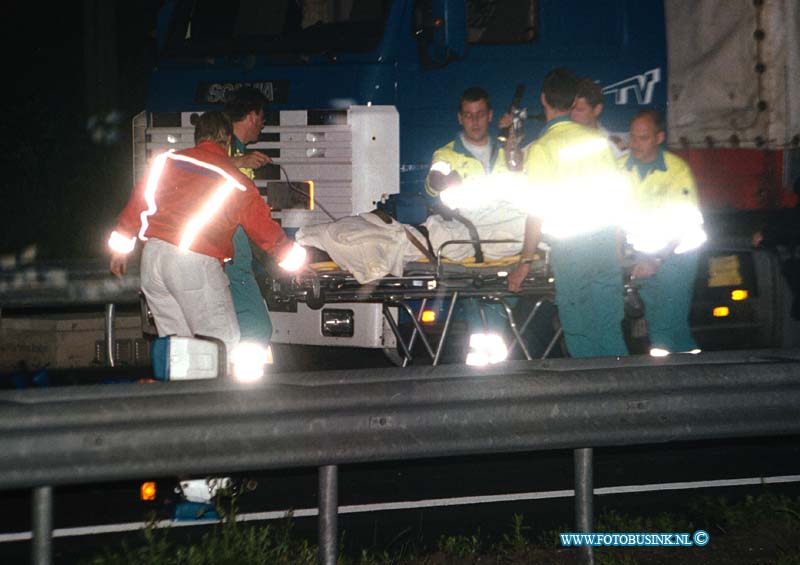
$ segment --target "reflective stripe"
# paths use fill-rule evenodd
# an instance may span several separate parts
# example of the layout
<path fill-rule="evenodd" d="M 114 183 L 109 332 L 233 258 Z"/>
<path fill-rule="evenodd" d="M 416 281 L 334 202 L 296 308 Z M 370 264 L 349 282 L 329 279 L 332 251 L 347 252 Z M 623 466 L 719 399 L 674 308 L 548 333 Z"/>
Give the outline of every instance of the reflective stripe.
<path fill-rule="evenodd" d="M 174 150 L 169 150 L 168 152 L 160 154 L 155 158 L 149 174 L 144 195 L 144 199 L 147 205 L 147 209 L 140 214 L 141 226 L 138 237 L 143 241 L 147 240 L 145 234 L 149 226 L 148 218 L 157 212 L 157 206 L 155 200 L 155 193 L 167 159 L 171 155 Z"/>
<path fill-rule="evenodd" d="M 206 202 L 198 213 L 192 217 L 185 227 L 178 247 L 182 250 L 188 250 L 202 227 L 204 227 L 222 206 L 234 187 L 230 182 L 226 182 L 216 190 L 212 196 Z"/>
<path fill-rule="evenodd" d="M 114 252 L 120 254 L 129 254 L 135 247 L 136 237 L 126 237 L 114 230 L 108 240 L 108 247 Z"/>
<path fill-rule="evenodd" d="M 156 213 L 158 209 L 155 198 L 159 182 L 167 159 L 172 159 L 192 164 L 215 173 L 222 177 L 225 181 L 214 193 L 195 216 L 188 221 L 184 229 L 179 246 L 181 250 L 189 249 L 200 230 L 213 216 L 221 207 L 232 190 L 237 189 L 243 192 L 247 189 L 226 171 L 214 165 L 184 155 L 176 154 L 171 150 L 157 156 L 154 161 L 147 181 L 144 198 L 148 208 L 141 213 L 141 228 L 138 236 L 143 241 L 147 240 L 145 233 L 149 226 L 148 218 Z"/>

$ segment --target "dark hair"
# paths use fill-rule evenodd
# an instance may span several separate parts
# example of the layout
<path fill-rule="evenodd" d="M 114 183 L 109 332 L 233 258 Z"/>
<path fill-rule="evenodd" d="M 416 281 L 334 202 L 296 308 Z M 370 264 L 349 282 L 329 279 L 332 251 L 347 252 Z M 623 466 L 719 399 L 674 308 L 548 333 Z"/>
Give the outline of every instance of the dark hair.
<path fill-rule="evenodd" d="M 585 78 L 578 80 L 576 88 L 576 97 L 585 99 L 589 105 L 589 106 L 593 108 L 604 102 L 602 90 L 598 83 L 590 79 Z"/>
<path fill-rule="evenodd" d="M 464 102 L 475 102 L 483 100 L 487 103 L 487 109 L 491 109 L 490 97 L 486 90 L 476 85 L 465 90 L 461 96 L 459 102 L 458 110 L 460 114 Z"/>
<path fill-rule="evenodd" d="M 578 79 L 572 71 L 564 68 L 558 68 L 549 72 L 546 76 L 543 84 L 542 91 L 548 104 L 555 109 L 563 111 L 569 111 L 573 105 L 576 95 Z"/>
<path fill-rule="evenodd" d="M 243 119 L 251 112 L 258 112 L 265 109 L 268 101 L 265 95 L 259 90 L 253 87 L 247 86 L 242 86 L 229 94 L 224 109 L 225 113 L 228 115 L 233 123 L 238 122 Z"/>
<path fill-rule="evenodd" d="M 196 121 L 194 136 L 196 145 L 203 141 L 210 141 L 224 146 L 227 143 L 233 132 L 232 124 L 230 119 L 225 113 L 218 111 L 211 111 L 203 113 Z"/>
<path fill-rule="evenodd" d="M 650 119 L 653 123 L 655 125 L 656 133 L 665 131 L 665 126 L 664 119 L 661 113 L 654 109 L 650 108 L 646 108 L 639 111 L 634 115 L 632 121 L 637 119 L 646 117 Z"/>

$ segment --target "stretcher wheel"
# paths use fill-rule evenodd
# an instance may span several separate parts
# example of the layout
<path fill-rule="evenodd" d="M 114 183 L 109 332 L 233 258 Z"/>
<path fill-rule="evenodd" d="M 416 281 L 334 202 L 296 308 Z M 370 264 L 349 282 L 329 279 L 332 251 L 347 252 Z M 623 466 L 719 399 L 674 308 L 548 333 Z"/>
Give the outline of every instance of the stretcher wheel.
<path fill-rule="evenodd" d="M 325 294 L 323 289 L 320 289 L 318 294 L 312 293 L 308 293 L 306 296 L 306 304 L 310 309 L 314 310 L 318 310 L 322 308 L 326 303 Z"/>
<path fill-rule="evenodd" d="M 396 348 L 383 348 L 383 351 L 387 359 L 394 365 L 398 367 L 402 367 L 405 359 L 401 352 Z"/>

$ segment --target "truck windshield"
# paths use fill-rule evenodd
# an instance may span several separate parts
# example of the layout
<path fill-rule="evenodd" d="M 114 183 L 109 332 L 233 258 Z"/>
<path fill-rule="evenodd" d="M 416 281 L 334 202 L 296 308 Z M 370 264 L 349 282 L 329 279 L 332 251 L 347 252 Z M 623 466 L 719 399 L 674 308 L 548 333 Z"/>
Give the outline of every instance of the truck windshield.
<path fill-rule="evenodd" d="M 381 40 L 392 0 L 230 0 L 223 2 L 216 0 L 178 0 L 174 8 L 171 25 L 168 31 L 167 54 L 204 56 L 249 53 L 260 53 L 305 55 L 348 51 L 363 52 L 375 49 Z"/>

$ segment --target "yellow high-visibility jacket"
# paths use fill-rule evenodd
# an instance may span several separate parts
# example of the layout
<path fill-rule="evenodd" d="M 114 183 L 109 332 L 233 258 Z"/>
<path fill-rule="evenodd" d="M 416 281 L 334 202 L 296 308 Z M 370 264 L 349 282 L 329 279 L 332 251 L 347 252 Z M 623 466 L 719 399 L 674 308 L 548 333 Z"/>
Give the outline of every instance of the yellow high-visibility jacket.
<path fill-rule="evenodd" d="M 632 189 L 635 206 L 633 221 L 627 227 L 629 241 L 640 251 L 649 252 L 656 252 L 675 241 L 679 242 L 677 253 L 697 247 L 706 238 L 701 227 L 703 221 L 699 206 L 696 182 L 688 165 L 683 159 L 671 152 L 661 149 L 656 160 L 651 163 L 641 164 L 632 155 L 624 156 L 618 160 L 620 171 L 628 180 Z"/>
<path fill-rule="evenodd" d="M 452 171 L 458 172 L 463 181 L 473 177 L 484 176 L 492 173 L 498 163 L 505 161 L 503 149 L 490 137 L 489 142 L 492 146 L 490 169 L 485 171 L 483 164 L 468 151 L 461 140 L 461 136 L 459 134 L 454 140 L 434 152 L 432 159 L 432 164 L 441 163 L 446 163 Z M 440 194 L 430 186 L 430 172 L 425 183 L 426 193 L 432 197 L 436 197 Z"/>
<path fill-rule="evenodd" d="M 557 237 L 569 237 L 612 226 L 620 225 L 630 206 L 630 190 L 617 170 L 613 154 L 606 138 L 598 132 L 570 120 L 565 116 L 550 121 L 539 139 L 527 147 L 522 169 L 529 183 L 528 214 L 542 219 L 542 232 Z"/>

